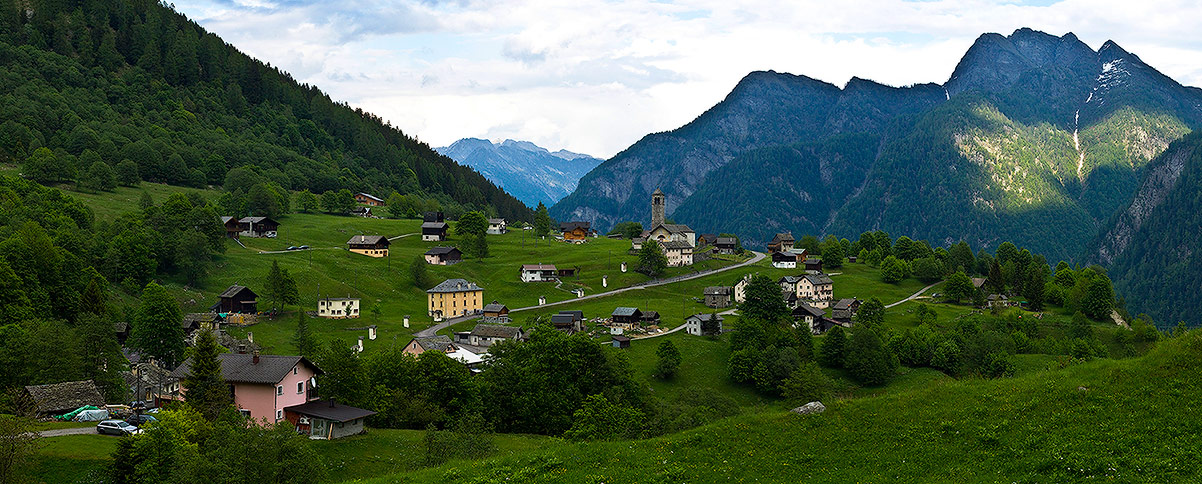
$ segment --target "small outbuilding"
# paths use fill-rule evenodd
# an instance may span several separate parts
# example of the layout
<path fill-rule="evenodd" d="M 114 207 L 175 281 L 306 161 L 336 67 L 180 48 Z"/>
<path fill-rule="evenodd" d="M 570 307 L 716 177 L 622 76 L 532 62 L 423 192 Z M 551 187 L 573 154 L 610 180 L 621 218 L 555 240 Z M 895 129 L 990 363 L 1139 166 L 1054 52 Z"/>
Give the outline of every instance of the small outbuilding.
<path fill-rule="evenodd" d="M 313 439 L 333 439 L 360 434 L 365 431 L 364 425 L 366 418 L 377 412 L 339 404 L 332 400 L 315 400 L 304 403 L 283 408 L 285 419 L 296 426 L 298 432 Z"/>

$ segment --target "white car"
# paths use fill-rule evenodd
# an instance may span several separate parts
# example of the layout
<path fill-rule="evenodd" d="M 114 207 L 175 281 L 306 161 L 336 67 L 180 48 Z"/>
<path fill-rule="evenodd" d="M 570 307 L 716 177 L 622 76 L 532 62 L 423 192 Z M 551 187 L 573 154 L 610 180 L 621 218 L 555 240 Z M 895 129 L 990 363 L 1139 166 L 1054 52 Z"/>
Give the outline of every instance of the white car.
<path fill-rule="evenodd" d="M 124 436 L 125 435 L 136 435 L 142 433 L 141 429 L 122 420 L 106 420 L 99 423 L 96 428 L 99 434 L 108 434 Z"/>

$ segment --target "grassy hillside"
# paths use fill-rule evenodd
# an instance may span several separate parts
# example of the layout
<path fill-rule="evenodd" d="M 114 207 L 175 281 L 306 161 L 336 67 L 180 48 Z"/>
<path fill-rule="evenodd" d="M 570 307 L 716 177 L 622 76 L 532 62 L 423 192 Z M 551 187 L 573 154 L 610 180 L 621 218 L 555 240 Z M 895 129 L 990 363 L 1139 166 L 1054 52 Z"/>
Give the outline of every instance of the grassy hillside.
<path fill-rule="evenodd" d="M 926 384 L 907 392 L 833 403 L 821 416 L 800 416 L 778 411 L 736 417 L 678 434 L 644 441 L 572 444 L 474 463 L 453 463 L 434 469 L 369 479 L 368 483 L 464 481 L 486 483 L 518 480 L 524 482 L 795 482 L 801 480 L 837 482 L 1195 482 L 1202 470 L 1194 456 L 1202 447 L 1193 436 L 1200 420 L 1189 408 L 1202 396 L 1202 368 L 1194 363 L 1202 352 L 1202 334 L 1193 333 L 1164 343 L 1144 357 L 1120 361 L 1106 360 L 1074 365 L 1059 371 L 1039 371 L 1010 379 L 950 381 Z"/>

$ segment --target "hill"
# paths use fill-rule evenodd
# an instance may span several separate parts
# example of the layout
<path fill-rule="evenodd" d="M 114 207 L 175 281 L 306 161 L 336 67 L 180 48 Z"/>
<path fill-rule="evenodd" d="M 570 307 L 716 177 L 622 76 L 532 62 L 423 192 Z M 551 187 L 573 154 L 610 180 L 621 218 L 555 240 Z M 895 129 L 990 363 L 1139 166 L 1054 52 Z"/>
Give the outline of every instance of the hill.
<path fill-rule="evenodd" d="M 472 462 L 456 461 L 436 468 L 366 480 L 371 483 L 468 481 L 486 483 L 519 480 L 526 482 L 724 482 L 753 478 L 770 483 L 811 479 L 821 482 L 1092 482 L 1097 481 L 1192 482 L 1202 471 L 1193 457 L 1199 445 L 1186 437 L 1197 424 L 1197 416 L 1179 410 L 1202 396 L 1199 365 L 1193 364 L 1202 348 L 1202 335 L 1196 332 L 1165 342 L 1144 357 L 1124 360 L 1102 360 L 1000 380 L 943 381 L 905 392 L 835 403 L 819 416 L 801 416 L 778 411 L 739 416 L 681 433 L 648 440 L 568 444 L 515 456 Z"/>
<path fill-rule="evenodd" d="M 69 2 L 6 2 L 0 5 L 0 146 L 0 162 L 26 163 L 40 147 L 50 151 L 29 164 L 26 175 L 44 183 L 87 181 L 102 165 L 121 174 L 123 182 L 153 181 L 185 186 L 227 185 L 227 173 L 245 166 L 283 191 L 307 189 L 315 193 L 344 189 L 369 192 L 386 197 L 394 191 L 436 201 L 451 211 L 486 208 L 514 221 L 530 219 L 532 211 L 471 169 L 459 165 L 373 115 L 332 99 L 314 86 L 299 83 L 287 73 L 249 57 L 159 1 L 133 0 L 104 5 Z"/>
<path fill-rule="evenodd" d="M 627 219 L 646 222 L 642 202 L 658 187 L 668 195 L 668 213 L 677 221 L 710 232 L 739 232 L 748 247 L 764 243 L 776 232 L 852 235 L 876 228 L 944 243 L 960 240 L 989 248 L 1007 239 L 1056 259 L 1080 260 L 1100 226 L 1129 199 L 1143 176 L 1145 166 L 1172 142 L 1202 123 L 1202 91 L 1179 85 L 1110 41 L 1095 52 L 1071 34 L 1059 37 L 1022 28 L 1008 36 L 985 34 L 970 48 L 947 83 L 895 88 L 853 78 L 843 89 L 802 76 L 765 72 L 750 73 L 724 100 L 681 129 L 647 136 L 585 176 L 577 190 L 550 210 L 554 218 L 592 220 L 603 226 Z"/>
<path fill-rule="evenodd" d="M 436 148 L 438 152 L 481 173 L 491 181 L 529 206 L 533 207 L 541 203 L 549 207 L 574 190 L 580 178 L 603 161 L 587 155 L 561 150 L 554 152 L 525 141 L 506 140 L 498 145 L 486 140 L 465 137 L 446 147 Z"/>

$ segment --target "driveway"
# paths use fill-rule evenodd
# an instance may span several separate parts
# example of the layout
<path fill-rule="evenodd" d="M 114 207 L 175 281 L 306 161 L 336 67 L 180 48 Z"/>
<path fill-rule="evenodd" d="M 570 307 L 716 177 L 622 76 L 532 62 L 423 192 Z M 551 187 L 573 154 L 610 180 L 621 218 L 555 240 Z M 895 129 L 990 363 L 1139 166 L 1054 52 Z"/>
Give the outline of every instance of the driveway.
<path fill-rule="evenodd" d="M 69 435 L 97 434 L 97 431 L 95 427 L 81 427 L 79 428 L 73 428 L 57 429 L 45 430 L 40 432 L 40 437 L 55 437 Z"/>

